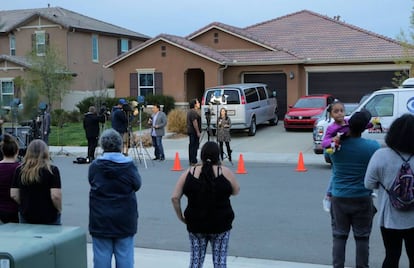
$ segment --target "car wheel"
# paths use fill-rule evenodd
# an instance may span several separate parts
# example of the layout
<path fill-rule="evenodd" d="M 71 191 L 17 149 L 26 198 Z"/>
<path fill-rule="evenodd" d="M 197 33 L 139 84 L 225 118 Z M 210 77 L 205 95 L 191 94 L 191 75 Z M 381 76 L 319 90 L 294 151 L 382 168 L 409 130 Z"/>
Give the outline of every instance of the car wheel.
<path fill-rule="evenodd" d="M 274 118 L 270 120 L 269 119 L 269 124 L 272 126 L 274 126 L 278 124 L 279 120 L 279 118 L 277 114 L 275 114 L 275 118 Z"/>
<path fill-rule="evenodd" d="M 255 117 L 253 117 L 251 123 L 250 127 L 249 128 L 248 135 L 250 136 L 254 136 L 256 133 L 256 122 Z"/>

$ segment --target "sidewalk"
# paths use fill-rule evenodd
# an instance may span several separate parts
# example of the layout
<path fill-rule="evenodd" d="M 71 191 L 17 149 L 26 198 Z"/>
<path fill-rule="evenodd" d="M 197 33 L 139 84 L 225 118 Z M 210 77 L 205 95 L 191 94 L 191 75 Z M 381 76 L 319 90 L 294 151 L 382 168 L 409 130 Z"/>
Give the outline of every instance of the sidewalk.
<path fill-rule="evenodd" d="M 172 251 L 152 249 L 142 248 L 135 248 L 135 263 L 134 267 L 139 268 L 167 267 L 170 268 L 179 268 L 188 267 L 189 263 L 190 253 L 186 252 Z M 326 268 L 331 267 L 326 265 L 299 263 L 280 261 L 238 257 L 232 256 L 228 256 L 227 261 L 227 266 L 230 268 L 267 268 L 271 267 L 284 268 Z M 93 263 L 92 244 L 87 244 L 88 262 L 88 268 L 93 268 Z M 212 259 L 211 254 L 207 254 L 204 263 L 204 268 L 213 268 Z"/>

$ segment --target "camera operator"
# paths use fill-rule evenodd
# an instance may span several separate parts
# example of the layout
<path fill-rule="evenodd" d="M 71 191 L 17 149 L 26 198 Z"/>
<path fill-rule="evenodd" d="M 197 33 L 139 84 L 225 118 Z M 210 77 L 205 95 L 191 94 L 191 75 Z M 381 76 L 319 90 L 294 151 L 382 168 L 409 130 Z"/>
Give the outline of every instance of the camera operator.
<path fill-rule="evenodd" d="M 43 102 L 39 104 L 40 113 L 38 116 L 36 120 L 39 127 L 38 127 L 40 134 L 40 138 L 47 144 L 48 144 L 49 136 L 51 130 L 50 126 L 51 122 L 51 118 L 49 109 L 48 105 Z"/>
<path fill-rule="evenodd" d="M 97 114 L 95 106 L 90 106 L 88 112 L 84 115 L 83 126 L 84 127 L 88 145 L 87 160 L 89 163 L 93 161 L 95 156 L 95 150 L 97 146 L 98 142 L 99 134 L 100 130 L 99 123 L 105 123 L 105 114 L 103 110 L 101 108 L 101 111 L 99 115 Z"/>
<path fill-rule="evenodd" d="M 126 100 L 121 98 L 119 101 L 117 106 L 113 108 L 112 117 L 112 128 L 116 130 L 120 134 L 123 139 L 123 147 L 122 152 L 124 155 L 128 155 L 129 142 L 128 123 L 129 125 L 128 115 L 130 109 L 132 111 L 131 107 L 129 106 Z"/>

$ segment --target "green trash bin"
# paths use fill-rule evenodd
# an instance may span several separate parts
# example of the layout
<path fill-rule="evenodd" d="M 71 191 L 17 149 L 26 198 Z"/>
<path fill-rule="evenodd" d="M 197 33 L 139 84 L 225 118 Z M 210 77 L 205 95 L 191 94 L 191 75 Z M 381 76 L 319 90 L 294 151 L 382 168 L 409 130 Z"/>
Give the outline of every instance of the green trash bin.
<path fill-rule="evenodd" d="M 79 227 L 51 225 L 41 225 L 23 224 L 9 223 L 0 226 L 0 268 L 75 268 L 87 268 L 86 232 Z"/>

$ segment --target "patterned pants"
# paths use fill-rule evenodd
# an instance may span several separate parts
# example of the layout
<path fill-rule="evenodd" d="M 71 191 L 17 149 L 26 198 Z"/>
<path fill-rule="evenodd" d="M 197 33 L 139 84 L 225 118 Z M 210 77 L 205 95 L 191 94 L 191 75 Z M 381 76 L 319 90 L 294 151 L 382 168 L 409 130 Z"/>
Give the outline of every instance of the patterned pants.
<path fill-rule="evenodd" d="M 222 233 L 217 234 L 213 234 L 189 233 L 189 236 L 191 244 L 191 257 L 190 268 L 202 268 L 204 261 L 208 242 L 210 241 L 212 250 L 214 268 L 223 268 L 227 267 L 226 265 L 227 251 L 230 233 L 230 230 Z"/>

